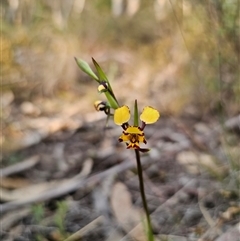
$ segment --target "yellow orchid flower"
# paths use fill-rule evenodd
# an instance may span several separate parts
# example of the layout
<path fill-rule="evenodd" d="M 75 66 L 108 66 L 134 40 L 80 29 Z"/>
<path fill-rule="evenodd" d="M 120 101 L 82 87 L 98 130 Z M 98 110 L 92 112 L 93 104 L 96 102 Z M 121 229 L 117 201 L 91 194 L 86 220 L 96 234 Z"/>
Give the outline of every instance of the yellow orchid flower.
<path fill-rule="evenodd" d="M 138 149 L 143 152 L 150 150 L 141 148 L 139 144 L 142 143 L 146 144 L 147 142 L 145 138 L 144 133 L 143 131 L 147 123 L 148 124 L 152 124 L 156 122 L 159 119 L 160 115 L 158 111 L 152 107 L 148 106 L 145 107 L 142 112 L 140 116 L 140 120 L 142 121 L 142 125 L 141 127 L 137 126 L 129 126 L 128 122 L 130 118 L 130 112 L 129 107 L 125 105 L 121 107 L 116 109 L 114 115 L 114 120 L 115 124 L 120 125 L 121 125 L 123 129 L 123 133 L 122 134 L 119 138 L 119 142 L 126 142 L 127 146 L 127 149 Z"/>

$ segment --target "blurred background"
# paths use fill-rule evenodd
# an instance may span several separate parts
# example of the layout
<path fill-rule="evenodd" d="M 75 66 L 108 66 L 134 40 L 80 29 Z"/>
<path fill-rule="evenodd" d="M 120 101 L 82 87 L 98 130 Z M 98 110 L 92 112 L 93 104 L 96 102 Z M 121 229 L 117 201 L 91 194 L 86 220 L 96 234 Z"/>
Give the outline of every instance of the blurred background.
<path fill-rule="evenodd" d="M 2 91 L 1 96 L 2 107 L 1 118 L 2 125 L 1 142 L 4 153 L 36 143 L 50 131 L 41 129 L 49 122 L 49 117 L 68 118 L 80 113 L 83 118 L 85 114 L 94 112 L 92 104 L 95 100 L 101 98 L 96 90 L 96 83 L 79 70 L 74 60 L 74 56 L 83 59 L 91 64 L 91 57 L 95 58 L 103 68 L 112 82 L 117 95 L 123 103 L 131 105 L 134 99 L 138 99 L 140 106 L 147 105 L 152 105 L 159 109 L 163 115 L 192 115 L 198 118 L 202 118 L 209 115 L 222 120 L 239 113 L 240 84 L 239 79 L 239 54 L 240 50 L 239 35 L 239 1 L 235 0 L 203 1 L 191 0 L 154 0 L 150 1 L 130 0 L 94 0 L 90 1 L 80 0 L 55 0 L 51 1 L 43 0 L 32 1 L 26 0 L 2 0 L 1 5 L 1 54 L 1 87 Z M 79 123 L 62 124 L 57 122 L 51 128 L 72 128 Z M 40 133 L 33 135 L 34 131 L 40 129 Z M 30 134 L 25 138 L 26 133 Z"/>
<path fill-rule="evenodd" d="M 161 112 L 161 119 L 144 130 L 151 152 L 142 155 L 147 199 L 158 240 L 167 240 L 166 235 L 179 235 L 168 237 L 172 240 L 209 240 L 226 241 L 225 233 L 239 222 L 240 151 L 239 130 L 240 98 L 240 0 L 234 0 L 90 0 L 1 0 L 1 113 L 0 206 L 1 240 L 16 241 L 49 240 L 60 241 L 72 234 L 82 235 L 82 240 L 121 240 L 129 233 L 134 240 L 145 241 L 143 226 L 139 230 L 131 231 L 142 220 L 142 211 L 134 152 L 125 150 L 125 146 L 117 141 L 121 131 L 111 120 L 106 128 L 106 115 L 95 111 L 93 104 L 96 100 L 105 98 L 97 92 L 97 83 L 79 69 L 74 58 L 84 59 L 95 71 L 91 58 L 97 61 L 108 76 L 119 102 L 133 108 L 133 102 L 137 98 L 140 110 L 148 104 L 156 108 Z M 239 226 L 232 234 L 231 241 L 239 240 Z"/>

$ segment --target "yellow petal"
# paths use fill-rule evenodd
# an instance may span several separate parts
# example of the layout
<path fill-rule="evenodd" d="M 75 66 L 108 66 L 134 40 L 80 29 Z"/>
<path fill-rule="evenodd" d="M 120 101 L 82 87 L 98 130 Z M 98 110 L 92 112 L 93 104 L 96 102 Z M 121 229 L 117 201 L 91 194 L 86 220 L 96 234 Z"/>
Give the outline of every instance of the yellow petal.
<path fill-rule="evenodd" d="M 129 136 L 130 135 L 126 134 L 123 133 L 119 138 L 119 139 L 120 142 L 124 142 L 129 141 Z"/>
<path fill-rule="evenodd" d="M 138 138 L 139 142 L 145 143 L 146 145 L 147 142 L 144 136 L 145 135 L 141 136 L 139 134 Z"/>
<path fill-rule="evenodd" d="M 131 142 L 127 144 L 127 149 L 139 149 L 140 147 L 138 143 L 131 143 Z"/>
<path fill-rule="evenodd" d="M 121 124 L 128 122 L 130 118 L 130 111 L 128 107 L 127 106 L 123 106 L 115 110 L 114 116 L 114 120 L 115 124 L 119 125 L 123 125 Z"/>
<path fill-rule="evenodd" d="M 126 130 L 125 132 L 131 134 L 140 134 L 140 135 L 144 132 L 142 131 L 137 127 L 133 126 L 129 126 Z"/>
<path fill-rule="evenodd" d="M 159 112 L 155 109 L 149 106 L 148 106 L 144 108 L 140 116 L 140 120 L 146 123 L 147 124 L 151 124 L 156 122 L 160 116 Z"/>

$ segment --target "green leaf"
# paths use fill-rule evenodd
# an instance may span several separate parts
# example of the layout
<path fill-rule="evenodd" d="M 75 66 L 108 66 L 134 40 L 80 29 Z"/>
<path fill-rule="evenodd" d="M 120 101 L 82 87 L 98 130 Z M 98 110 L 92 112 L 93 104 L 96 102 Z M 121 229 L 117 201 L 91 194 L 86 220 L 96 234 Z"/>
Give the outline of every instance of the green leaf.
<path fill-rule="evenodd" d="M 93 63 L 95 66 L 98 73 L 99 79 L 101 81 L 106 81 L 108 84 L 109 90 L 113 93 L 111 86 L 111 84 L 110 84 L 108 79 L 101 67 L 99 65 L 93 57 L 92 59 Z"/>
<path fill-rule="evenodd" d="M 106 81 L 108 84 L 109 93 L 110 93 L 117 104 L 118 107 L 118 102 L 115 96 L 110 83 L 107 77 L 102 69 L 93 57 L 92 59 L 93 63 L 96 68 L 96 70 L 97 70 L 100 82 L 102 81 Z M 107 93 L 106 91 L 105 94 Z"/>
<path fill-rule="evenodd" d="M 94 79 L 98 82 L 100 82 L 99 79 L 88 64 L 88 63 L 84 61 L 81 59 L 79 59 L 75 57 L 75 60 L 80 69 Z"/>
<path fill-rule="evenodd" d="M 115 109 L 119 108 L 119 106 L 115 99 L 111 94 L 110 92 L 106 92 L 104 93 L 106 97 L 111 108 Z"/>
<path fill-rule="evenodd" d="M 138 108 L 137 100 L 135 100 L 134 107 L 134 126 L 138 126 L 139 124 Z"/>
<path fill-rule="evenodd" d="M 105 80 L 104 81 L 108 82 L 107 76 L 105 74 L 99 65 L 93 57 L 92 59 L 93 63 L 97 71 L 99 76 L 99 80 L 101 81 Z"/>

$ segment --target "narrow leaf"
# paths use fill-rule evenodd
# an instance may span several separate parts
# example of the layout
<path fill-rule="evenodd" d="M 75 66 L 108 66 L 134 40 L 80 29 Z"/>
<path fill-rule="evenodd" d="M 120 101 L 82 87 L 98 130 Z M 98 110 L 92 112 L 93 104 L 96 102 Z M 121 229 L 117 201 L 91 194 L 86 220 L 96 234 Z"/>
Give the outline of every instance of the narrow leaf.
<path fill-rule="evenodd" d="M 79 59 L 75 57 L 75 60 L 80 69 L 94 79 L 98 82 L 99 82 L 99 79 L 88 64 L 88 63 L 84 61 L 81 59 Z"/>
<path fill-rule="evenodd" d="M 93 57 L 92 59 L 93 63 L 96 68 L 97 71 L 99 76 L 99 80 L 102 81 L 104 80 L 108 82 L 107 76 L 105 74 L 99 65 Z"/>
<path fill-rule="evenodd" d="M 139 124 L 138 108 L 137 100 L 135 100 L 134 109 L 134 126 L 138 126 Z"/>
<path fill-rule="evenodd" d="M 109 92 L 105 92 L 104 94 L 105 94 L 111 108 L 116 109 L 119 107 L 119 106 L 115 99 L 114 98 Z"/>
<path fill-rule="evenodd" d="M 104 72 L 100 66 L 94 58 L 92 58 L 93 63 L 98 73 L 99 79 L 101 81 L 106 81 L 108 84 L 109 93 L 112 95 L 113 99 L 115 99 L 115 101 L 118 105 L 118 102 L 114 94 L 110 83 L 107 77 Z"/>

